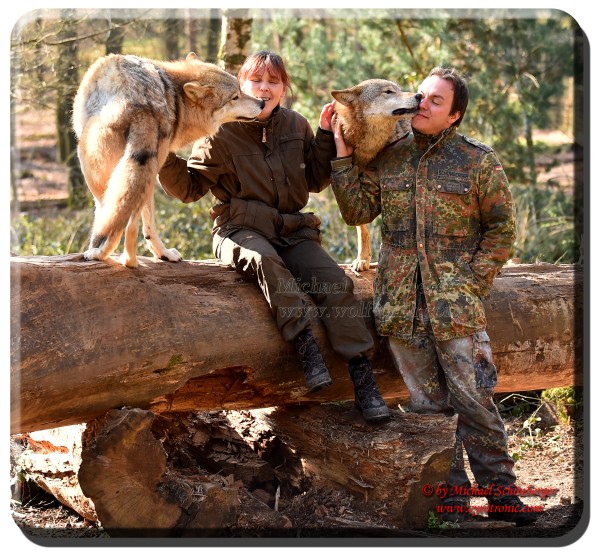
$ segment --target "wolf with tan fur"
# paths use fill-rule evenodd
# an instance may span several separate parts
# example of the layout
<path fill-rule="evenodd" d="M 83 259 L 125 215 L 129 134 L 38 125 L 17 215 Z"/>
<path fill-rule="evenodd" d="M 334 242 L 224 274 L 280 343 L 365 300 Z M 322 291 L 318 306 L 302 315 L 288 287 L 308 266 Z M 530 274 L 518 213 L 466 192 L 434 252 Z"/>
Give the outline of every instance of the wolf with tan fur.
<path fill-rule="evenodd" d="M 335 90 L 331 93 L 336 102 L 335 111 L 342 124 L 342 133 L 347 144 L 353 147 L 353 163 L 361 169 L 366 168 L 368 164 L 381 150 L 392 137 L 401 137 L 410 131 L 410 120 L 418 111 L 421 98 L 420 94 L 402 91 L 399 85 L 392 81 L 381 79 L 368 79 L 352 87 L 342 90 Z M 358 236 L 358 256 L 351 265 L 354 271 L 363 271 L 369 269 L 371 257 L 370 237 L 367 225 L 362 225 L 357 228 Z"/>
<path fill-rule="evenodd" d="M 137 267 L 136 250 L 140 215 L 147 244 L 154 257 L 175 262 L 183 259 L 176 249 L 167 249 L 159 237 L 156 228 L 154 202 L 154 190 L 158 172 L 169 152 L 175 151 L 204 136 L 214 135 L 224 122 L 253 120 L 261 111 L 265 103 L 242 92 L 236 78 L 215 65 L 202 62 L 192 51 L 184 61 L 157 61 L 129 55 L 112 54 L 98 59 L 86 72 L 74 100 L 73 113 L 73 128 L 78 140 L 78 154 L 83 174 L 95 201 L 95 215 L 89 249 L 83 254 L 86 260 L 105 260 L 115 251 L 125 231 L 124 251 L 120 258 L 122 264 L 129 267 Z"/>

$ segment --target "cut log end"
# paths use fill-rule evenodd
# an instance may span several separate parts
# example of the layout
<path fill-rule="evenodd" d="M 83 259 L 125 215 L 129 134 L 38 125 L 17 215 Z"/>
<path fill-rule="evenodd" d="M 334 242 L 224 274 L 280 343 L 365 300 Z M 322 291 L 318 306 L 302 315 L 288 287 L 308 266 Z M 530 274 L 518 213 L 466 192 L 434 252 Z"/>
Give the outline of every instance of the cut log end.
<path fill-rule="evenodd" d="M 222 473 L 228 473 L 229 484 L 199 483 L 198 475 L 186 468 L 182 458 L 198 455 L 198 445 L 208 442 L 205 432 L 224 431 L 223 426 L 192 425 L 178 417 L 157 419 L 152 413 L 138 409 L 112 411 L 89 426 L 84 435 L 81 468 L 79 474 L 81 488 L 95 505 L 98 518 L 111 536 L 185 536 L 235 533 L 241 515 L 248 517 L 248 512 L 238 509 L 243 486 L 255 488 L 255 499 L 272 509 L 269 492 L 260 491 L 259 482 L 278 481 L 277 501 L 280 495 L 289 504 L 293 495 L 309 484 L 312 489 L 336 488 L 351 492 L 367 511 L 385 504 L 388 522 L 398 528 L 424 528 L 436 498 L 422 492 L 423 485 L 437 485 L 446 478 L 452 454 L 452 445 L 456 429 L 456 418 L 439 415 L 424 416 L 393 411 L 388 424 L 373 426 L 365 423 L 350 403 L 304 407 L 285 407 L 257 412 L 239 418 L 225 431 L 229 435 L 237 434 L 220 455 L 218 447 L 201 461 Z M 270 441 L 273 457 L 265 451 L 264 459 L 239 463 L 232 450 L 243 448 L 244 438 L 252 449 Z M 273 529 L 285 529 L 285 519 L 272 515 Z M 174 457 L 169 459 L 161 439 Z M 287 468 L 269 463 L 282 462 Z"/>

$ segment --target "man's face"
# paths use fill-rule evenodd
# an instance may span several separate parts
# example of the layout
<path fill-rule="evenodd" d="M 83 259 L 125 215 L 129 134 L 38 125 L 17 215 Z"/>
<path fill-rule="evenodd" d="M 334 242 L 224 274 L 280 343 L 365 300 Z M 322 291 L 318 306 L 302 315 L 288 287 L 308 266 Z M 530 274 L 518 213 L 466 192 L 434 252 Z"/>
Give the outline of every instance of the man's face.
<path fill-rule="evenodd" d="M 438 135 L 444 130 L 450 127 L 460 116 L 459 112 L 452 114 L 450 112 L 453 100 L 454 92 L 453 84 L 449 81 L 436 76 L 430 76 L 425 79 L 419 88 L 418 92 L 423 95 L 420 103 L 419 112 L 412 118 L 412 127 L 423 134 L 432 135 Z"/>

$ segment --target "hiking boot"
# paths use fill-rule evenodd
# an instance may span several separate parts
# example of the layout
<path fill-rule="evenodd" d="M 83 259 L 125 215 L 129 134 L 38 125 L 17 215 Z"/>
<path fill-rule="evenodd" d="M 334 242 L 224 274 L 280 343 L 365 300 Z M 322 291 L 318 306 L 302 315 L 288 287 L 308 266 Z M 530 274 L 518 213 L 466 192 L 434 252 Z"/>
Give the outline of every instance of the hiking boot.
<path fill-rule="evenodd" d="M 332 383 L 332 381 L 315 338 L 310 329 L 304 329 L 297 337 L 295 343 L 295 348 L 300 356 L 304 374 L 305 382 L 309 392 L 314 392 L 329 387 Z"/>
<path fill-rule="evenodd" d="M 355 389 L 355 405 L 362 413 L 364 419 L 369 422 L 380 422 L 387 421 L 390 417 L 390 412 L 379 391 L 373 374 L 371 365 L 368 359 L 364 356 L 359 356 L 354 358 L 349 361 L 349 370 Z"/>
<path fill-rule="evenodd" d="M 473 519 L 474 517 L 470 510 L 470 502 L 468 498 L 460 498 L 453 497 L 444 499 L 440 505 L 435 507 L 438 512 L 440 520 L 447 523 L 460 524 Z"/>
<path fill-rule="evenodd" d="M 529 506 L 525 505 L 515 494 L 503 494 L 500 496 L 493 496 L 488 498 L 488 518 L 490 519 L 515 523 L 517 527 L 533 524 L 537 520 L 538 514 L 536 511 L 532 511 Z M 510 487 L 505 488 L 510 490 Z"/>

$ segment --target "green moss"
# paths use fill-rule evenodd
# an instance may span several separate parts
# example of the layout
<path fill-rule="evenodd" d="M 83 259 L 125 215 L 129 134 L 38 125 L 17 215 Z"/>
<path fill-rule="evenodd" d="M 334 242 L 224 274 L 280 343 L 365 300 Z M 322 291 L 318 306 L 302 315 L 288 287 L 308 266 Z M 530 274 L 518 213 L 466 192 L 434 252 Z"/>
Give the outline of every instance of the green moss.
<path fill-rule="evenodd" d="M 569 423 L 576 410 L 582 407 L 583 403 L 583 399 L 581 389 L 567 386 L 568 387 L 553 388 L 542 391 L 541 395 L 541 399 L 555 405 L 560 423 Z"/>

